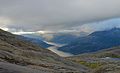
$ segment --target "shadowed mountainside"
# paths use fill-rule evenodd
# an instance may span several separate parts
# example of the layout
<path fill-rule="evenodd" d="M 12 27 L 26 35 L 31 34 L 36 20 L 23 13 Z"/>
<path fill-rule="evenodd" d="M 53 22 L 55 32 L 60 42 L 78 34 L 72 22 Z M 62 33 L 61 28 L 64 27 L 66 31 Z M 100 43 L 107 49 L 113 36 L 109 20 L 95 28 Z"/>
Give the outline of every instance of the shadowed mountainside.
<path fill-rule="evenodd" d="M 73 42 L 69 44 L 59 48 L 58 50 L 59 50 L 70 53 L 77 55 L 79 54 L 86 53 L 94 52 L 108 48 L 118 46 L 120 45 L 120 28 L 113 28 L 113 29 L 102 31 L 98 31 L 94 32 L 87 36 L 78 38 L 78 39 Z"/>
<path fill-rule="evenodd" d="M 38 37 L 34 37 L 24 36 L 20 36 L 18 37 L 22 40 L 25 40 L 29 42 L 33 42 L 32 43 L 44 48 L 47 48 L 53 46 L 53 45 L 48 44 Z M 31 36 L 32 36 L 32 35 L 31 34 Z"/>

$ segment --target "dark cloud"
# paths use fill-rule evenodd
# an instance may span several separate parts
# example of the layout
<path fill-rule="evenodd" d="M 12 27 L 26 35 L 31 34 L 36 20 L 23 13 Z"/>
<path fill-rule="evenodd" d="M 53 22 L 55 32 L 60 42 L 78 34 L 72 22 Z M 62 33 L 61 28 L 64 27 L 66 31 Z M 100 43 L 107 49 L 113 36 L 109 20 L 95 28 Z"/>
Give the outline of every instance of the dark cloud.
<path fill-rule="evenodd" d="M 0 20 L 0 25 L 4 25 L 6 27 L 20 29 L 22 29 L 26 31 L 30 31 L 45 30 L 57 30 L 66 29 L 80 25 L 81 25 L 88 22 L 97 21 L 111 18 L 115 18 L 120 16 L 120 1 L 118 0 L 0 0 L 0 18 L 3 20 Z"/>

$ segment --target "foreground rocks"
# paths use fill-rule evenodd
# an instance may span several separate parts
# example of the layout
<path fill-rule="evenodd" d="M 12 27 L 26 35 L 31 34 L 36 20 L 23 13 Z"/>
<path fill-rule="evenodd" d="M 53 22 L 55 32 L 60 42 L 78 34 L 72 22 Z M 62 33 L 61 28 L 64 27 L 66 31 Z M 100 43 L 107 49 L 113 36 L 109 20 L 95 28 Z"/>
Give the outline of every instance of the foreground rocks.
<path fill-rule="evenodd" d="M 76 56 L 67 58 L 68 59 L 79 64 L 81 64 L 87 67 L 89 67 L 90 70 L 91 68 L 91 72 L 89 73 L 120 73 L 120 46 L 116 47 L 115 47 L 104 50 L 97 52 L 93 53 L 89 53 Z"/>

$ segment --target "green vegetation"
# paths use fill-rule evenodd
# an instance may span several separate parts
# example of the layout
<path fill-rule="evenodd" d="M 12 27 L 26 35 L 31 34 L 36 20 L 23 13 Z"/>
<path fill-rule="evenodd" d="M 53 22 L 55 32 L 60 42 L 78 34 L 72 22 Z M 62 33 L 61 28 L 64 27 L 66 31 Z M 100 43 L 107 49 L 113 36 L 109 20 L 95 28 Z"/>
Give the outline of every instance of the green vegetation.
<path fill-rule="evenodd" d="M 106 53 L 102 55 L 99 56 L 103 58 L 103 57 L 107 57 L 116 58 L 120 58 L 120 55 L 113 53 Z"/>
<path fill-rule="evenodd" d="M 88 67 L 93 69 L 96 68 L 100 67 L 102 64 L 98 62 L 96 63 L 92 63 L 84 61 L 79 61 L 79 63 Z"/>

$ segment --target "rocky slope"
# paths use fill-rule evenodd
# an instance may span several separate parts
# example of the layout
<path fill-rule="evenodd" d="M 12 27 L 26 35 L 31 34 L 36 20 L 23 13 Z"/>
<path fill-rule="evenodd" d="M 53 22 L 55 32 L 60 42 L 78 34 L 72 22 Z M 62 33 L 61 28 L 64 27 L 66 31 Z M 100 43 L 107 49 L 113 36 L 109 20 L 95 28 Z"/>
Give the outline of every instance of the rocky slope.
<path fill-rule="evenodd" d="M 79 65 L 68 60 L 64 60 L 66 59 L 60 57 L 57 55 L 46 49 L 44 49 L 38 46 L 33 44 L 30 42 L 29 42 L 16 38 L 19 37 L 8 32 L 1 30 L 0 31 L 0 73 L 87 73 L 89 72 L 88 68 L 85 67 L 81 65 Z"/>
<path fill-rule="evenodd" d="M 89 53 L 83 54 L 77 56 L 66 58 L 73 61 L 79 64 L 81 64 L 90 68 L 92 71 L 91 73 L 120 73 L 120 45 L 119 47 L 115 47 L 106 49 L 98 52 L 93 53 Z"/>

